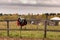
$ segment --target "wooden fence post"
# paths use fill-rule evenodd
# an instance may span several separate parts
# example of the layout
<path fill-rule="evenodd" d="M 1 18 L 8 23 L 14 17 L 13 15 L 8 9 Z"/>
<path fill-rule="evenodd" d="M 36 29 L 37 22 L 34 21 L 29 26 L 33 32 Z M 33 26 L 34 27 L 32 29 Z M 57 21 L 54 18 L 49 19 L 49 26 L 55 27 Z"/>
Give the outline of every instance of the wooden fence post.
<path fill-rule="evenodd" d="M 7 36 L 9 36 L 9 20 L 7 20 Z"/>
<path fill-rule="evenodd" d="M 22 26 L 20 26 L 20 38 L 22 38 L 21 29 L 22 31 Z"/>
<path fill-rule="evenodd" d="M 46 38 L 47 32 L 47 27 L 48 17 L 48 13 L 44 14 L 46 15 L 45 25 L 44 30 L 44 38 Z"/>

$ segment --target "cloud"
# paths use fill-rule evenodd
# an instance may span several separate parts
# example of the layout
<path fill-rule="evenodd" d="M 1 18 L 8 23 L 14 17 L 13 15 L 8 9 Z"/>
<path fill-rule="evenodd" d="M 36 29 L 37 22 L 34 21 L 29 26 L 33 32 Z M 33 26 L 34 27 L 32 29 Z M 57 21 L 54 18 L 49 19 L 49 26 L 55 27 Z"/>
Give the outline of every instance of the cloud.
<path fill-rule="evenodd" d="M 29 4 L 33 3 L 37 3 L 38 5 L 38 3 L 43 4 L 59 4 L 60 2 L 60 0 L 0 0 L 1 4 L 2 3 L 6 2 L 4 3 L 9 2 L 14 3 L 12 2 L 19 3 L 29 3 Z"/>
<path fill-rule="evenodd" d="M 15 4 L 13 5 L 17 4 L 15 5 L 21 5 L 19 4 L 27 5 L 25 4 L 30 5 L 30 4 L 33 5 L 31 4 L 38 6 L 36 5 L 45 6 L 60 6 L 60 0 L 0 0 L 0 4 L 3 3 L 1 4 L 6 3 L 8 3 L 6 4 L 11 3 L 11 6 L 14 2 Z"/>
<path fill-rule="evenodd" d="M 38 2 L 35 0 L 20 0 L 21 3 L 26 4 L 36 4 Z"/>
<path fill-rule="evenodd" d="M 43 4 L 54 5 L 59 5 L 60 1 L 60 0 L 39 0 L 38 3 Z"/>

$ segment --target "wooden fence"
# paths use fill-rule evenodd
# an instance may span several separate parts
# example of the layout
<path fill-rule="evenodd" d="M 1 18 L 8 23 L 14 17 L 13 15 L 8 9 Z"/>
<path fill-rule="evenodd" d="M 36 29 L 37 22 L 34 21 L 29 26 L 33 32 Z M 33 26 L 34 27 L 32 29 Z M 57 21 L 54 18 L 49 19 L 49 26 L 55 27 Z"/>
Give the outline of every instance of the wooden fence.
<path fill-rule="evenodd" d="M 42 29 L 9 29 L 9 22 L 13 21 L 17 21 L 15 20 L 0 20 L 0 22 L 6 21 L 7 23 L 7 29 L 0 29 L 1 30 L 7 30 L 7 36 L 9 36 L 9 31 L 11 30 L 15 30 L 26 31 L 44 31 L 44 38 L 46 38 L 47 31 L 54 32 L 60 32 L 60 30 L 47 30 L 47 29 L 46 25 L 47 27 L 46 23 L 45 26 L 44 30 Z"/>

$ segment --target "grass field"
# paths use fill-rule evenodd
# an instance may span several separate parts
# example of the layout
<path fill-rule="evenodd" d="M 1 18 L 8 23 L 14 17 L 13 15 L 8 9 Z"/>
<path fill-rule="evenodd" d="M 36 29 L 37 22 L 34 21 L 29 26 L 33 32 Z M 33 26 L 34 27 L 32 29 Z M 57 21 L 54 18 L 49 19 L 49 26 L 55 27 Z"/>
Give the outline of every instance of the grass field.
<path fill-rule="evenodd" d="M 13 30 L 15 31 L 10 31 L 10 37 L 20 37 L 21 36 L 25 38 L 25 37 L 28 38 L 43 38 L 44 36 L 44 31 L 21 31 L 21 35 L 20 36 L 20 31 L 17 31 Z M 47 38 L 56 39 L 60 40 L 60 32 L 47 32 Z M 38 25 L 28 24 L 25 26 L 23 26 L 23 29 L 26 29 L 24 28 L 29 29 L 38 29 L 36 28 L 40 29 L 44 29 L 44 25 L 40 24 L 42 25 Z M 9 27 L 11 29 L 20 29 L 20 26 L 17 26 L 16 22 L 14 21 L 15 22 L 10 22 Z M 48 26 L 47 29 L 52 30 L 60 30 L 60 26 Z M 0 22 L 0 29 L 7 29 L 7 27 L 6 22 Z M 6 36 L 7 36 L 7 31 L 5 30 L 6 31 L 2 31 L 4 30 L 0 31 L 0 36 L 3 36 L 1 37 Z"/>

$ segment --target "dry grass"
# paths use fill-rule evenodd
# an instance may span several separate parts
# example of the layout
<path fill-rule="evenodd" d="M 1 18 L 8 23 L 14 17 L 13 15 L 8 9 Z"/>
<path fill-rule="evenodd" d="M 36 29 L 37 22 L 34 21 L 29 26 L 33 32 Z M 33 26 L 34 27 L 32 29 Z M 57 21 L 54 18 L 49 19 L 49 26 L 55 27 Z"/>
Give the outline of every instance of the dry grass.
<path fill-rule="evenodd" d="M 28 24 L 25 26 L 23 26 L 23 30 L 24 28 L 29 29 L 38 29 L 36 28 L 40 29 L 44 29 L 44 25 L 43 24 L 39 25 Z M 19 26 L 18 26 L 16 21 L 12 21 L 14 22 L 9 22 L 9 28 L 12 29 L 19 29 L 21 27 Z M 60 25 L 58 26 L 48 26 L 47 29 L 54 30 L 60 30 Z M 5 22 L 0 22 L 0 29 L 6 29 L 7 27 L 7 23 Z"/>
<path fill-rule="evenodd" d="M 42 31 L 23 31 L 21 32 L 22 36 L 21 34 L 22 37 L 31 38 L 31 37 L 34 38 L 43 38 L 44 34 L 44 32 Z M 53 39 L 57 39 L 60 40 L 60 32 L 47 32 L 47 38 Z M 23 30 L 24 28 L 29 29 L 38 29 L 36 28 L 40 29 L 44 29 L 44 25 L 40 24 L 42 25 L 38 25 L 28 24 L 25 26 L 23 26 Z M 20 29 L 20 26 L 17 26 L 16 21 L 12 22 L 8 22 L 10 23 L 9 26 L 10 29 Z M 10 31 L 10 36 L 13 37 L 20 37 L 20 31 Z M 60 30 L 60 26 L 48 26 L 47 29 L 54 30 Z M 0 22 L 0 29 L 6 29 L 7 27 L 6 22 Z M 2 31 L 4 30 L 0 31 L 0 36 L 7 36 L 7 31 Z"/>

